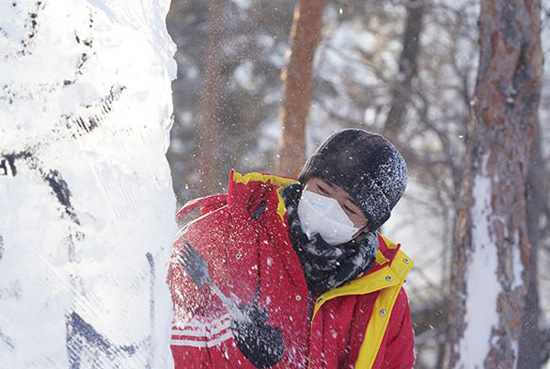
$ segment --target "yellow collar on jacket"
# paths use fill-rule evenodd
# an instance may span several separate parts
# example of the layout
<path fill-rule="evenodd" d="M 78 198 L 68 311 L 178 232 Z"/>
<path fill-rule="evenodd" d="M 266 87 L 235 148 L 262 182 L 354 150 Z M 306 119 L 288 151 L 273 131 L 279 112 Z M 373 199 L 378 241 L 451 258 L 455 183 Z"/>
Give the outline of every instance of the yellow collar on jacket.
<path fill-rule="evenodd" d="M 316 301 L 312 319 L 324 303 L 334 298 L 349 295 L 360 295 L 372 293 L 387 288 L 403 284 L 414 263 L 403 251 L 399 250 L 391 263 L 376 271 L 367 275 L 355 279 L 339 287 L 330 290 L 321 295 Z"/>

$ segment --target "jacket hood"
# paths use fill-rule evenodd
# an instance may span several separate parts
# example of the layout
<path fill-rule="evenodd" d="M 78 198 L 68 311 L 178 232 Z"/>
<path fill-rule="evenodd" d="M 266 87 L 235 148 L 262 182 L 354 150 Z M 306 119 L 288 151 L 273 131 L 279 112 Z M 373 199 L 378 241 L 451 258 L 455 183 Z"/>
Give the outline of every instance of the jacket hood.
<path fill-rule="evenodd" d="M 228 193 L 209 196 L 193 200 L 184 205 L 178 212 L 176 216 L 181 217 L 199 207 L 201 215 L 226 205 L 233 217 L 244 217 L 248 219 L 261 213 L 265 216 L 271 213 L 276 213 L 283 225 L 288 228 L 288 221 L 285 204 L 280 191 L 289 184 L 297 182 L 299 180 L 260 172 L 252 172 L 243 174 L 233 170 L 229 173 Z M 394 243 L 377 231 L 379 242 L 379 248 L 374 262 L 363 274 L 351 281 L 324 294 L 343 293 L 360 294 L 373 292 L 393 285 L 404 279 L 406 275 L 413 265 L 413 261 L 405 253 L 400 250 L 401 245 Z"/>
<path fill-rule="evenodd" d="M 283 188 L 292 183 L 298 182 L 298 180 L 265 173 L 255 172 L 248 173 L 244 175 L 232 170 L 229 177 L 228 204 L 231 212 L 246 216 L 252 216 L 256 211 L 262 207 L 262 203 L 272 203 L 277 204 L 272 208 L 267 208 L 263 211 L 270 212 L 276 212 L 286 227 L 288 226 L 288 221 L 285 204 L 281 194 Z M 379 247 L 375 260 L 369 268 L 360 276 L 353 281 L 357 281 L 384 268 L 389 268 L 394 260 L 400 252 L 400 243 L 395 244 L 378 231 Z M 400 257 L 412 265 L 411 259 L 405 256 Z M 269 199 L 276 200 L 272 202 L 268 202 Z"/>

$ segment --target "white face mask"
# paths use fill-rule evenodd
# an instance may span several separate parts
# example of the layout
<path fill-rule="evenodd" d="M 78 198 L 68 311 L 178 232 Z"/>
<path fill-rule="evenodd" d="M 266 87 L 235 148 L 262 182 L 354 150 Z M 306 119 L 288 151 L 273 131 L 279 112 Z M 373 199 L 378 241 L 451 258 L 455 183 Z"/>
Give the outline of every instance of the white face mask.
<path fill-rule="evenodd" d="M 360 228 L 355 227 L 350 219 L 341 207 L 337 200 L 330 197 L 323 196 L 308 190 L 302 192 L 298 207 L 298 216 L 300 220 L 302 230 L 310 239 L 313 234 L 319 234 L 329 245 L 336 245 L 345 243 L 350 241 Z"/>

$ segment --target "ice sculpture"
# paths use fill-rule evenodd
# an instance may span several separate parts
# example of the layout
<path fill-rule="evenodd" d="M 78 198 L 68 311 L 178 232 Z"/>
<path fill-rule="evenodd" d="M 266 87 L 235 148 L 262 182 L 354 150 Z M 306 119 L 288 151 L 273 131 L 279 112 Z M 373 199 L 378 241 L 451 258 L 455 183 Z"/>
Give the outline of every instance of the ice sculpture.
<path fill-rule="evenodd" d="M 166 155 L 172 111 L 170 82 L 175 77 L 174 46 L 166 30 L 165 19 L 170 0 L 71 0 L 8 0 L 0 2 L 0 368 L 168 368 L 172 366 L 168 340 L 171 317 L 171 302 L 165 280 L 168 258 L 176 228 L 174 220 L 175 202 Z"/>

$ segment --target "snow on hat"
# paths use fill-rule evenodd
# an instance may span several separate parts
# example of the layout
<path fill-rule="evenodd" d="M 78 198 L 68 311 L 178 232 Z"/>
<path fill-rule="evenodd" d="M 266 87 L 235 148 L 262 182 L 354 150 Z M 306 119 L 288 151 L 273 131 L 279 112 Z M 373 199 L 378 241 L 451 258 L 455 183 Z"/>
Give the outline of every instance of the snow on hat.
<path fill-rule="evenodd" d="M 308 159 L 299 176 L 299 181 L 304 185 L 311 177 L 316 177 L 338 186 L 346 190 L 355 203 L 360 207 L 368 219 L 370 231 L 374 231 L 384 224 L 391 215 L 391 211 L 401 197 L 406 187 L 407 181 L 406 164 L 400 152 L 386 139 L 382 136 L 359 129 L 346 129 L 337 132 L 327 139 Z"/>

